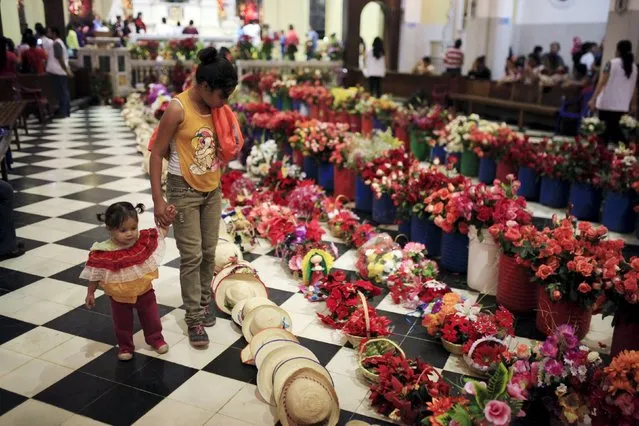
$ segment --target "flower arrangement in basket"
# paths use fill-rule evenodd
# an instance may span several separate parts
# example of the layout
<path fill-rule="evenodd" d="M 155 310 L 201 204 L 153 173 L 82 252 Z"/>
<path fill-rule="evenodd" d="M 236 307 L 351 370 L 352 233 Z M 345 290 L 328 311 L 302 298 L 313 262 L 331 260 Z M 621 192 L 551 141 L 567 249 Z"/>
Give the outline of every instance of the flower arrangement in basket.
<path fill-rule="evenodd" d="M 432 410 L 432 415 L 430 419 L 430 424 L 439 426 L 478 425 L 507 426 L 516 418 L 526 416 L 522 409 L 525 398 L 521 393 L 517 393 L 514 383 L 515 372 L 512 368 L 508 369 L 504 363 L 499 363 L 487 383 L 483 381 L 468 379 L 463 389 L 464 393 L 460 399 L 453 401 L 446 397 L 436 398 L 430 403 Z"/>
<path fill-rule="evenodd" d="M 412 127 L 417 133 L 418 140 L 433 146 L 440 144 L 440 133 L 452 119 L 452 115 L 449 110 L 437 104 L 429 108 L 416 110 L 413 115 L 412 120 Z"/>
<path fill-rule="evenodd" d="M 579 133 L 583 136 L 596 138 L 603 134 L 605 130 L 605 123 L 601 121 L 598 117 L 587 117 L 582 119 L 580 125 L 579 129 Z"/>
<path fill-rule="evenodd" d="M 329 216 L 338 212 L 344 209 L 344 201 L 348 202 L 347 196 L 339 195 L 335 197 L 327 197 L 320 201 L 321 215 L 320 220 L 323 222 L 328 222 Z"/>
<path fill-rule="evenodd" d="M 301 273 L 302 267 L 302 261 L 305 255 L 313 248 L 322 249 L 328 249 L 329 252 L 332 251 L 328 245 L 322 245 L 322 236 L 326 233 L 318 221 L 315 219 L 308 222 L 300 224 L 295 228 L 294 232 L 289 234 L 279 243 L 275 249 L 275 254 L 284 260 L 293 274 Z"/>
<path fill-rule="evenodd" d="M 243 206 L 252 204 L 253 200 L 252 200 L 256 190 L 255 183 L 251 179 L 241 176 L 231 183 L 228 192 L 228 198 L 232 206 Z"/>
<path fill-rule="evenodd" d="M 624 244 L 622 240 L 606 240 L 607 231 L 605 227 L 594 228 L 589 222 L 581 222 L 577 225 L 573 217 L 567 217 L 561 220 L 553 216 L 553 227 L 544 229 L 539 235 L 541 242 L 541 249 L 536 259 L 532 260 L 532 268 L 534 272 L 534 280 L 543 286 L 551 301 L 568 300 L 588 309 L 593 305 L 604 289 L 611 287 L 618 277 L 619 265 L 623 258 L 622 251 Z"/>
<path fill-rule="evenodd" d="M 636 425 L 639 420 L 639 352 L 635 351 L 623 351 L 612 360 L 609 366 L 605 367 L 598 375 L 590 400 L 591 404 L 596 408 L 596 417 L 602 420 L 605 424 L 625 426 Z"/>
<path fill-rule="evenodd" d="M 372 98 L 372 103 L 374 112 L 376 118 L 384 124 L 388 126 L 392 125 L 393 116 L 395 111 L 399 106 L 399 104 L 392 100 L 389 95 L 383 95 L 379 98 Z"/>
<path fill-rule="evenodd" d="M 381 198 L 382 195 L 391 193 L 395 190 L 403 190 L 408 180 L 408 171 L 416 159 L 406 152 L 402 147 L 385 152 L 382 156 L 375 158 L 364 165 L 360 170 L 362 178 L 366 184 L 370 186 L 376 198 Z"/>
<path fill-rule="evenodd" d="M 378 284 L 386 284 L 389 277 L 396 273 L 403 259 L 403 253 L 399 245 L 395 243 L 389 235 L 385 234 L 379 234 L 364 243 L 358 250 L 358 259 L 356 263 L 356 267 L 359 273 L 363 278 L 368 279 Z"/>
<path fill-rule="evenodd" d="M 288 197 L 288 207 L 300 217 L 307 218 L 319 217 L 321 213 L 321 202 L 326 196 L 324 189 L 310 181 L 303 181 L 294 189 L 290 193 Z"/>
<path fill-rule="evenodd" d="M 246 162 L 246 168 L 250 175 L 254 177 L 264 177 L 268 175 L 270 168 L 278 153 L 278 148 L 275 140 L 271 139 L 260 144 L 254 144 L 252 147 Z"/>
<path fill-rule="evenodd" d="M 397 282 L 397 274 L 389 278 L 389 282 L 391 293 L 391 297 L 394 303 L 398 304 L 402 303 L 405 308 L 415 310 L 416 313 L 421 311 L 433 301 L 452 291 L 447 285 L 434 279 L 428 280 L 422 280 L 416 283 L 412 282 L 408 285 L 402 282 L 399 286 Z"/>
<path fill-rule="evenodd" d="M 378 363 L 378 381 L 371 386 L 371 393 L 369 397 L 371 404 L 379 414 L 408 425 L 424 424 L 421 420 L 430 417 L 437 408 L 434 404 L 437 399 L 449 399 L 450 387 L 433 367 L 417 358 L 406 358 L 389 351 L 382 356 Z M 453 397 L 449 401 L 456 401 Z"/>
<path fill-rule="evenodd" d="M 548 336 L 544 342 L 537 345 L 533 350 L 533 356 L 529 371 L 537 373 L 532 378 L 536 380 L 535 385 L 536 397 L 541 399 L 552 414 L 558 418 L 565 424 L 574 424 L 584 421 L 584 417 L 589 411 L 587 404 L 589 396 L 594 388 L 599 388 L 598 383 L 594 379 L 602 361 L 598 353 L 590 350 L 585 346 L 581 346 L 572 326 L 564 324 L 557 327 L 552 334 Z"/>
<path fill-rule="evenodd" d="M 477 114 L 472 114 L 468 116 L 459 115 L 449 122 L 441 132 L 440 130 L 440 137 L 444 140 L 439 144 L 442 145 L 445 143 L 447 152 L 452 153 L 456 153 L 461 152 L 465 149 L 471 149 L 471 141 L 470 137 L 472 130 L 479 125 L 480 119 Z"/>
<path fill-rule="evenodd" d="M 294 232 L 297 225 L 294 214 L 288 207 L 278 205 L 271 202 L 259 203 L 249 212 L 248 219 L 252 222 L 260 236 L 266 239 L 274 246 L 281 244 L 288 235 Z"/>
<path fill-rule="evenodd" d="M 320 162 L 328 162 L 334 147 L 339 143 L 344 141 L 346 131 L 348 126 L 344 124 L 337 124 L 322 122 L 315 120 L 310 120 L 305 122 L 299 123 L 293 134 L 289 139 L 291 146 L 295 149 L 301 150 L 305 156 L 311 156 Z"/>
<path fill-rule="evenodd" d="M 629 142 L 637 140 L 639 133 L 639 124 L 635 118 L 629 115 L 625 114 L 620 118 L 619 125 L 621 130 L 625 137 Z"/>
<path fill-rule="evenodd" d="M 362 342 L 359 348 L 358 355 L 358 371 L 368 380 L 373 383 L 379 382 L 379 367 L 387 362 L 388 358 L 385 355 L 405 357 L 403 350 L 392 340 L 385 338 L 374 338 Z"/>
<path fill-rule="evenodd" d="M 354 247 L 358 249 L 360 248 L 367 242 L 377 235 L 375 228 L 370 224 L 365 223 L 360 225 L 356 226 L 353 232 L 350 236 L 349 244 Z"/>
<path fill-rule="evenodd" d="M 639 145 L 635 144 L 625 145 L 621 144 L 613 151 L 612 160 L 610 166 L 610 170 L 604 178 L 603 186 L 608 189 L 618 193 L 623 194 L 633 190 L 639 190 L 639 162 L 636 160 L 639 155 Z"/>
<path fill-rule="evenodd" d="M 381 290 L 368 281 L 362 280 L 348 281 L 345 272 L 338 270 L 334 270 L 320 282 L 318 287 L 326 302 L 326 306 L 328 313 L 317 313 L 319 319 L 325 324 L 334 329 L 341 329 L 345 322 L 360 305 L 361 301 L 359 294 L 362 294 L 366 298 L 371 298 L 381 294 Z"/>
<path fill-rule="evenodd" d="M 342 209 L 329 213 L 329 217 L 328 226 L 332 235 L 337 238 L 348 239 L 350 235 L 352 235 L 359 224 L 360 218 L 350 210 L 346 209 Z"/>
<path fill-rule="evenodd" d="M 358 348 L 364 339 L 389 336 L 391 333 L 391 321 L 387 316 L 378 315 L 377 311 L 367 303 L 365 298 L 360 292 L 360 298 L 362 302 L 362 306 L 353 311 L 343 325 L 341 330 L 354 348 Z"/>
<path fill-rule="evenodd" d="M 423 308 L 424 312 L 422 319 L 422 326 L 425 327 L 428 334 L 435 337 L 441 337 L 445 318 L 458 312 L 457 311 L 456 306 L 462 304 L 463 300 L 462 296 L 458 293 L 452 291 L 443 294 L 441 298 L 436 298 Z M 461 345 L 458 352 L 461 352 Z"/>
<path fill-rule="evenodd" d="M 415 309 L 420 303 L 428 303 L 420 297 L 428 297 L 424 293 L 426 289 L 424 285 L 438 276 L 438 268 L 436 263 L 426 258 L 426 250 L 424 245 L 419 243 L 409 242 L 402 248 L 403 258 L 398 269 L 395 273 L 388 277 L 387 284 L 391 292 L 391 297 L 395 303 L 402 303 Z"/>
<path fill-rule="evenodd" d="M 494 336 L 485 336 L 477 339 L 464 345 L 463 358 L 468 367 L 478 375 L 487 375 L 493 372 L 501 362 L 509 356 L 508 346 L 505 341 Z"/>

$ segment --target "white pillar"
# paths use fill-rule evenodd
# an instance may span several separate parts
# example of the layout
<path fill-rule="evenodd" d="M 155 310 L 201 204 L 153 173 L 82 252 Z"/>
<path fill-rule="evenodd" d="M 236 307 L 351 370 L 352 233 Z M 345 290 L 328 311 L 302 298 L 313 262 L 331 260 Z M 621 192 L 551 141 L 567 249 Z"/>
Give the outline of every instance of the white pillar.
<path fill-rule="evenodd" d="M 200 0 L 200 12 L 199 19 L 200 23 L 198 29 L 202 35 L 214 35 L 218 34 L 220 30 L 219 13 L 218 4 L 217 0 Z M 188 24 L 188 19 L 186 23 L 182 23 L 183 26 Z M 195 17 L 190 19 L 195 21 Z"/>

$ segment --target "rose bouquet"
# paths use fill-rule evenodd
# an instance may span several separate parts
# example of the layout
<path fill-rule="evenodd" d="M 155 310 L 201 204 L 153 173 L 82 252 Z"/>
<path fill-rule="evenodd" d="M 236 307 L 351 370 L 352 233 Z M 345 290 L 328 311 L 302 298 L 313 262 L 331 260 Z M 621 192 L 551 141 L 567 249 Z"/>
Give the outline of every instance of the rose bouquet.
<path fill-rule="evenodd" d="M 537 259 L 540 250 L 545 240 L 534 225 L 521 225 L 514 221 L 507 221 L 494 224 L 489 228 L 489 232 L 498 243 L 503 253 L 508 256 L 514 257 L 517 263 L 524 266 L 529 267 L 533 261 Z"/>
<path fill-rule="evenodd" d="M 497 160 L 502 160 L 511 161 L 509 153 L 509 148 L 520 136 L 503 122 L 501 125 L 494 123 L 481 121 L 478 127 L 472 130 L 470 137 L 472 150 L 481 158 L 488 157 Z"/>
<path fill-rule="evenodd" d="M 369 397 L 371 404 L 378 413 L 408 425 L 422 425 L 422 419 L 431 416 L 436 407 L 431 404 L 438 398 L 447 399 L 451 388 L 433 367 L 418 359 L 408 359 L 391 351 L 384 354 L 377 358 L 379 378 L 378 382 L 371 386 L 371 393 Z M 456 399 L 450 398 L 451 404 Z"/>
<path fill-rule="evenodd" d="M 416 136 L 418 141 L 434 146 L 439 143 L 439 136 L 446 126 L 452 119 L 452 114 L 446 109 L 440 105 L 435 105 L 427 109 L 416 110 L 413 115 L 412 120 L 412 127 L 415 132 L 417 132 Z"/>
<path fill-rule="evenodd" d="M 375 228 L 369 224 L 362 224 L 357 226 L 356 226 L 353 232 L 349 237 L 347 234 L 347 238 L 350 237 L 349 244 L 358 249 L 362 247 L 364 244 L 377 235 Z"/>
<path fill-rule="evenodd" d="M 479 126 L 480 120 L 479 116 L 475 114 L 471 114 L 470 116 L 459 115 L 449 122 L 440 133 L 440 137 L 444 140 L 439 144 L 441 145 L 445 144 L 447 152 L 452 153 L 458 153 L 471 148 L 471 134 L 472 130 Z"/>
<path fill-rule="evenodd" d="M 263 186 L 273 192 L 273 201 L 278 204 L 282 205 L 286 205 L 288 196 L 300 183 L 304 179 L 304 174 L 299 166 L 289 164 L 286 156 L 283 161 L 276 161 L 271 164 L 267 174 L 262 181 Z"/>
<path fill-rule="evenodd" d="M 595 186 L 600 186 L 603 176 L 609 173 L 609 166 L 612 159 L 612 155 L 605 145 L 601 144 L 595 139 L 577 137 L 574 144 L 570 145 L 570 150 L 567 156 L 565 178 L 572 182 L 590 183 Z"/>
<path fill-rule="evenodd" d="M 359 224 L 359 217 L 350 210 L 346 209 L 337 210 L 328 214 L 329 219 L 328 224 L 329 229 L 334 237 L 346 239 L 355 231 Z"/>
<path fill-rule="evenodd" d="M 622 116 L 619 122 L 620 129 L 628 141 L 633 141 L 637 139 L 639 132 L 639 125 L 636 119 L 628 114 Z"/>
<path fill-rule="evenodd" d="M 229 199 L 231 192 L 231 187 L 235 181 L 243 177 L 243 172 L 238 170 L 233 170 L 223 174 L 222 173 L 220 185 L 223 197 Z"/>
<path fill-rule="evenodd" d="M 327 314 L 319 313 L 317 315 L 323 323 L 335 329 L 341 329 L 344 323 L 359 306 L 361 302 L 358 295 L 358 291 L 367 298 L 371 298 L 381 294 L 381 290 L 368 281 L 362 280 L 348 281 L 345 273 L 338 270 L 330 273 L 319 285 L 320 292 L 326 300 Z"/>
<path fill-rule="evenodd" d="M 293 147 L 302 151 L 305 156 L 311 156 L 321 162 L 328 162 L 332 151 L 337 144 L 344 141 L 346 131 L 348 127 L 344 124 L 337 124 L 321 122 L 314 120 L 299 123 L 293 135 L 288 139 Z"/>
<path fill-rule="evenodd" d="M 408 304 L 417 306 L 416 302 L 421 300 L 420 295 L 424 290 L 424 284 L 436 278 L 438 271 L 437 263 L 426 258 L 426 247 L 422 244 L 418 243 L 408 242 L 402 250 L 403 258 L 397 271 L 387 279 L 387 284 L 391 292 L 394 303 L 400 303 L 400 301 L 408 302 Z"/>
<path fill-rule="evenodd" d="M 271 165 L 276 158 L 278 151 L 277 143 L 272 139 L 259 144 L 254 144 L 247 159 L 246 166 L 247 170 L 251 176 L 259 178 L 265 178 L 269 173 Z"/>
<path fill-rule="evenodd" d="M 326 196 L 324 189 L 310 181 L 303 181 L 294 189 L 290 193 L 288 197 L 288 207 L 300 217 L 309 218 L 318 217 L 321 213 L 321 202 Z"/>
<path fill-rule="evenodd" d="M 613 154 L 609 172 L 604 178 L 604 187 L 613 191 L 620 193 L 626 193 L 634 189 L 639 189 L 639 162 L 636 160 L 639 155 L 639 145 L 635 144 L 631 144 L 627 146 L 621 144 L 616 148 Z"/>
<path fill-rule="evenodd" d="M 605 130 L 605 123 L 596 117 L 586 117 L 581 120 L 579 131 L 580 134 L 587 137 L 597 137 L 602 135 Z"/>
<path fill-rule="evenodd" d="M 271 131 L 274 138 L 279 142 L 287 142 L 289 138 L 293 134 L 297 123 L 305 118 L 297 111 L 282 111 L 273 113 L 266 124 L 266 128 Z"/>
<path fill-rule="evenodd" d="M 232 206 L 243 206 L 252 204 L 253 199 L 256 189 L 255 183 L 250 179 L 241 175 L 231 183 L 228 192 L 228 198 Z"/>
<path fill-rule="evenodd" d="M 366 184 L 370 186 L 376 198 L 381 198 L 382 195 L 391 193 L 395 189 L 404 188 L 408 180 L 408 172 L 415 160 L 412 156 L 407 153 L 402 146 L 402 148 L 391 150 L 365 164 L 360 171 L 362 178 Z"/>
<path fill-rule="evenodd" d="M 555 179 L 564 180 L 568 172 L 569 163 L 568 156 L 572 149 L 572 142 L 562 141 L 544 140 L 537 145 L 536 169 L 540 175 Z"/>
<path fill-rule="evenodd" d="M 388 234 L 379 234 L 369 240 L 360 247 L 358 251 L 358 259 L 356 263 L 356 267 L 361 276 L 378 284 L 386 284 L 387 280 L 391 276 L 398 270 L 403 258 L 403 253 L 399 245 L 395 243 Z"/>
<path fill-rule="evenodd" d="M 451 183 L 446 187 L 438 190 L 430 194 L 424 201 L 426 208 L 426 212 L 430 213 L 430 218 L 434 221 L 435 225 L 441 228 L 446 233 L 457 231 L 464 235 L 468 234 L 473 208 L 473 201 L 467 196 L 471 183 L 467 181 L 457 188 Z"/>
<path fill-rule="evenodd" d="M 438 167 L 425 168 L 418 163 L 414 163 L 409 170 L 409 176 L 406 189 L 399 191 L 399 188 L 395 188 L 392 195 L 393 199 L 399 210 L 406 210 L 411 214 L 420 218 L 432 214 L 428 210 L 425 201 L 431 193 L 435 192 L 440 189 L 452 187 L 455 188 L 463 184 L 468 179 L 459 175 L 451 177 L 441 172 Z"/>
<path fill-rule="evenodd" d="M 274 247 L 283 242 L 286 236 L 294 232 L 297 225 L 295 219 L 293 212 L 288 207 L 282 206 L 272 203 L 267 202 L 258 204 L 251 209 L 248 216 L 248 220 L 252 222 L 260 236 L 269 240 Z"/>
<path fill-rule="evenodd" d="M 279 80 L 279 75 L 272 72 L 262 73 L 260 76 L 258 86 L 260 92 L 268 94 L 272 93 L 272 87 L 275 83 L 275 82 Z"/>
<path fill-rule="evenodd" d="M 612 360 L 609 366 L 604 368 L 597 381 L 600 386 L 594 386 L 590 400 L 592 405 L 596 408 L 596 417 L 611 425 L 628 426 L 636 425 L 639 421 L 639 351 L 623 351 Z"/>

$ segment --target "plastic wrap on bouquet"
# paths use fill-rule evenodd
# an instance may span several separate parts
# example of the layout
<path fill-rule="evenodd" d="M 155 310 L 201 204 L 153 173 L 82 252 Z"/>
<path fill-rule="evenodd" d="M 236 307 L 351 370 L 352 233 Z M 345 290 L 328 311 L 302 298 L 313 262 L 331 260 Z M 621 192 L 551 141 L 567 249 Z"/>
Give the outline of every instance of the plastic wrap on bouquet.
<path fill-rule="evenodd" d="M 482 241 L 480 241 L 477 231 L 474 226 L 471 226 L 469 232 L 468 270 L 467 279 L 468 287 L 484 294 L 496 296 L 499 271 L 499 261 L 500 255 L 499 248 L 494 239 L 486 229 L 481 230 Z"/>
<path fill-rule="evenodd" d="M 518 180 L 521 185 L 517 194 L 525 198 L 529 201 L 533 201 L 539 199 L 540 187 L 540 179 L 538 173 L 533 168 L 527 167 L 520 167 L 518 170 Z"/>
<path fill-rule="evenodd" d="M 557 325 L 570 324 L 575 328 L 575 333 L 581 341 L 589 331 L 592 315 L 591 310 L 583 308 L 576 303 L 568 300 L 560 300 L 556 302 L 551 301 L 544 286 L 538 285 L 538 293 L 536 319 L 536 326 L 537 330 L 547 335 L 552 334 Z"/>
<path fill-rule="evenodd" d="M 610 191 L 605 196 L 601 223 L 611 231 L 622 233 L 629 233 L 633 231 L 636 218 L 636 215 L 633 209 L 633 195 L 629 193 L 621 193 Z"/>
<path fill-rule="evenodd" d="M 537 285 L 531 282 L 531 273 L 530 269 L 516 263 L 515 258 L 501 253 L 499 264 L 497 292 L 496 295 L 497 303 L 514 312 L 521 313 L 530 313 L 534 311 L 537 305 Z"/>
<path fill-rule="evenodd" d="M 372 212 L 373 197 L 373 193 L 370 187 L 364 183 L 363 179 L 358 175 L 356 179 L 355 194 L 355 205 L 357 210 L 365 212 Z"/>
<path fill-rule="evenodd" d="M 442 237 L 440 265 L 449 271 L 459 273 L 466 273 L 468 268 L 469 239 L 468 236 L 455 231 L 456 232 L 443 233 Z"/>
<path fill-rule="evenodd" d="M 329 193 L 332 193 L 334 189 L 334 175 L 333 164 L 328 162 L 321 162 L 318 167 L 318 184 L 322 187 Z"/>
<path fill-rule="evenodd" d="M 411 237 L 412 241 L 424 244 L 430 257 L 437 257 L 441 255 L 442 232 L 441 228 L 437 227 L 432 220 L 431 220 L 426 216 L 420 218 L 416 215 L 411 218 Z"/>
<path fill-rule="evenodd" d="M 572 206 L 570 213 L 578 219 L 583 220 L 594 221 L 598 220 L 601 203 L 601 190 L 590 184 L 573 182 L 570 187 L 569 202 Z"/>
<path fill-rule="evenodd" d="M 380 224 L 392 224 L 395 222 L 396 212 L 396 208 L 390 195 L 385 193 L 379 198 L 374 197 L 372 205 L 372 216 L 374 221 Z"/>
<path fill-rule="evenodd" d="M 540 203 L 549 207 L 558 208 L 562 208 L 566 207 L 568 203 L 569 191 L 570 186 L 569 182 L 563 180 L 555 179 L 544 176 L 541 178 L 540 197 Z"/>
<path fill-rule="evenodd" d="M 487 157 L 482 157 L 479 162 L 479 169 L 478 173 L 480 182 L 490 185 L 492 184 L 496 177 L 496 169 L 497 165 L 494 159 Z"/>

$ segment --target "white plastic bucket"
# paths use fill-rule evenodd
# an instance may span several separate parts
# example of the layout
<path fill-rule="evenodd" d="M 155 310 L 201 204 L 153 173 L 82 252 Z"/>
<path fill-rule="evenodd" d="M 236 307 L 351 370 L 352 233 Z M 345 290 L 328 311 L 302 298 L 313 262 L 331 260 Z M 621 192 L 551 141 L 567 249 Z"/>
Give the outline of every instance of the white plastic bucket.
<path fill-rule="evenodd" d="M 486 228 L 481 230 L 482 241 L 480 241 L 475 227 L 471 226 L 469 232 L 469 248 L 467 278 L 468 287 L 483 294 L 492 295 L 496 295 L 498 278 L 499 260 L 499 250 L 495 241 Z"/>

